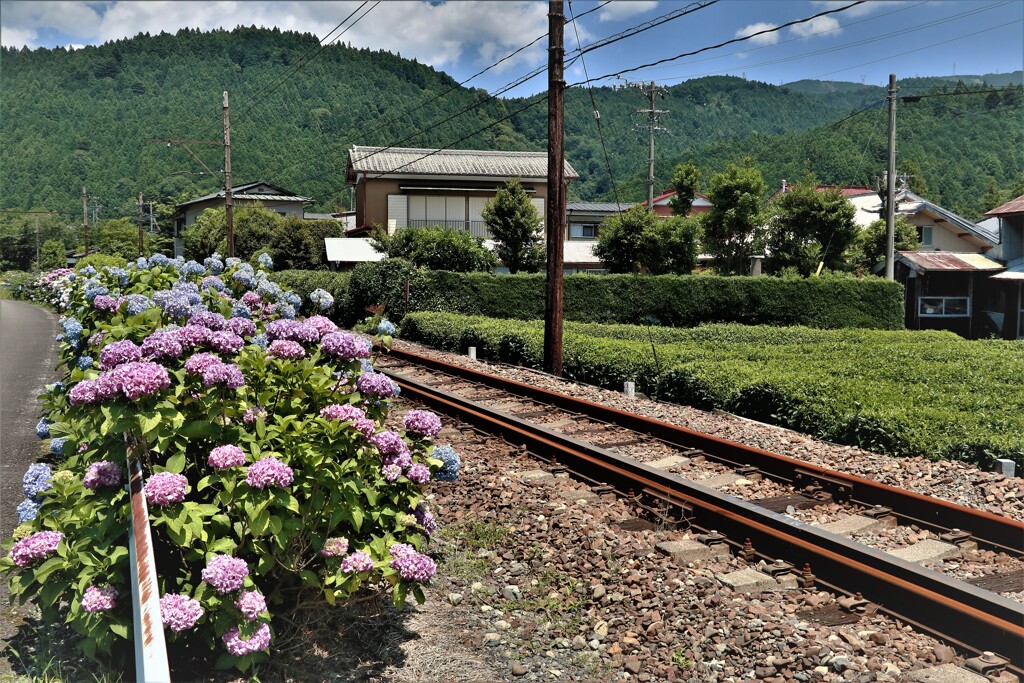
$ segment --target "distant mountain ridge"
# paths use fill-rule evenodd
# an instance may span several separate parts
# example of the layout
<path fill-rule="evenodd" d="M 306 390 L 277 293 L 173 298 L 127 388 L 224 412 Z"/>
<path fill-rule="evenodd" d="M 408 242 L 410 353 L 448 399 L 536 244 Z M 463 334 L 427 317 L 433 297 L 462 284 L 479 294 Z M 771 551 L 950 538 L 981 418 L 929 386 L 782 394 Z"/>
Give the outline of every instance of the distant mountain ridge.
<path fill-rule="evenodd" d="M 453 146 L 467 149 L 542 150 L 546 148 L 546 108 L 542 103 L 510 117 L 534 98 L 492 99 L 482 90 L 462 87 L 446 73 L 387 52 L 331 45 L 303 64 L 300 59 L 318 46 L 316 35 L 242 26 L 231 31 L 148 34 L 81 49 L 0 49 L 0 89 L 4 111 L 0 124 L 0 208 L 44 208 L 80 216 L 82 186 L 87 185 L 102 218 L 134 214 L 136 193 L 164 205 L 210 192 L 219 184 L 180 146 L 145 142 L 146 138 L 220 139 L 222 89 L 231 95 L 233 171 L 236 182 L 264 179 L 318 200 L 313 210 L 328 210 L 350 202 L 344 174 L 347 149 L 355 144 L 430 147 Z M 770 180 L 798 177 L 800 167 L 813 167 L 823 182 L 854 182 L 876 165 L 874 119 L 859 117 L 850 123 L 873 121 L 864 129 L 844 124 L 838 136 L 824 128 L 880 95 L 877 87 L 837 82 L 796 82 L 782 87 L 720 75 L 693 80 L 669 88 L 657 107 L 669 110 L 657 141 L 658 187 L 668 186 L 674 164 L 692 158 L 709 175 L 729 162 L 751 154 Z M 604 145 L 598 135 L 589 93 L 577 88 L 566 93 L 566 156 L 583 177 L 569 189 L 575 198 L 616 198 L 604 153 L 606 147 L 621 201 L 637 201 L 645 196 L 647 135 L 634 127 L 634 111 L 648 103 L 635 89 L 595 88 L 594 95 L 604 129 Z M 949 143 L 956 155 L 937 155 L 935 146 L 906 142 L 904 149 L 930 158 L 917 160 L 928 179 L 968 175 L 977 179 L 963 193 L 992 182 L 1005 186 L 1024 171 L 1019 154 L 1011 150 L 1020 140 L 1020 118 L 1000 123 L 1007 110 L 1001 102 L 976 121 L 991 132 L 975 151 L 965 143 L 973 134 Z M 193 145 L 192 149 L 214 173 L 223 166 L 220 147 Z M 901 82 L 908 89 L 956 85 L 952 77 Z M 833 137 L 840 148 L 867 147 L 867 153 L 833 154 L 827 149 Z M 930 131 L 905 129 L 907 134 L 926 142 Z M 850 131 L 862 133 L 868 140 L 849 140 Z M 1006 82 L 1014 74 L 995 74 Z"/>

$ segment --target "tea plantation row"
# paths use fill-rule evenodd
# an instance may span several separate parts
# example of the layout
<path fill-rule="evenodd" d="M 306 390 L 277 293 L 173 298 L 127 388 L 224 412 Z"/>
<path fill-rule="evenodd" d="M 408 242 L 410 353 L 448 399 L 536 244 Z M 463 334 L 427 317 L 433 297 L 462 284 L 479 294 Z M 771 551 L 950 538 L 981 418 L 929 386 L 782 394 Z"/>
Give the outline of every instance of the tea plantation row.
<path fill-rule="evenodd" d="M 619 390 L 627 379 L 637 382 L 637 390 L 654 397 L 707 409 L 718 408 L 839 442 L 890 454 L 966 460 L 986 467 L 998 456 L 1024 462 L 1024 342 L 968 341 L 950 333 L 852 329 L 840 330 L 719 324 L 686 329 L 567 322 L 564 340 L 564 372 L 567 377 Z M 404 317 L 401 337 L 447 351 L 463 352 L 474 345 L 480 357 L 540 368 L 542 363 L 543 321 L 512 321 L 452 314 L 417 312 Z"/>

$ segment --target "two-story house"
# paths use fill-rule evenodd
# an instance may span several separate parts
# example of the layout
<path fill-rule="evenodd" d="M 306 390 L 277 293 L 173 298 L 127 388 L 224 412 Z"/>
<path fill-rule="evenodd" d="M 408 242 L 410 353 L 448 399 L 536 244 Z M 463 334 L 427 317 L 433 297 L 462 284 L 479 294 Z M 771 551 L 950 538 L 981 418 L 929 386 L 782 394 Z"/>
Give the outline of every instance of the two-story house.
<path fill-rule="evenodd" d="M 1005 263 L 1006 270 L 988 278 L 992 288 L 992 309 L 1002 315 L 1001 326 L 1002 337 L 1010 339 L 1024 339 L 1024 194 L 990 211 L 985 215 L 998 219 L 999 237 L 999 245 L 994 251 L 993 257 Z"/>

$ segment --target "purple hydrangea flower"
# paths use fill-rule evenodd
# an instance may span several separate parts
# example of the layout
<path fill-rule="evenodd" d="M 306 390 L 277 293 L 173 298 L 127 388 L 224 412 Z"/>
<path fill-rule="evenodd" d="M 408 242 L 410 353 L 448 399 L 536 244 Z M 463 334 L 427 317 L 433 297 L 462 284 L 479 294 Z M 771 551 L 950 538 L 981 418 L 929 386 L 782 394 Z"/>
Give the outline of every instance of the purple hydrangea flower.
<path fill-rule="evenodd" d="M 200 375 L 210 367 L 216 365 L 224 363 L 215 353 L 197 353 L 185 361 L 184 367 L 187 373 Z"/>
<path fill-rule="evenodd" d="M 176 632 L 180 632 L 192 628 L 204 613 L 201 604 L 196 600 L 184 594 L 168 594 L 161 597 L 160 604 L 161 617 L 164 626 Z"/>
<path fill-rule="evenodd" d="M 266 611 L 267 607 L 264 596 L 258 591 L 253 590 L 241 592 L 235 602 L 235 606 L 240 610 L 247 620 L 251 621 L 255 621 L 262 612 Z"/>
<path fill-rule="evenodd" d="M 179 358 L 183 352 L 183 347 L 179 339 L 179 329 L 172 330 L 157 330 L 143 340 L 141 351 L 143 357 L 154 359 L 167 358 Z"/>
<path fill-rule="evenodd" d="M 216 447 L 210 453 L 208 457 L 208 464 L 212 467 L 219 469 L 223 469 L 243 465 L 246 463 L 246 457 L 244 452 L 239 446 L 229 444 Z"/>
<path fill-rule="evenodd" d="M 219 331 L 227 329 L 227 320 L 219 313 L 206 311 L 192 315 L 189 319 L 187 324 L 191 325 L 204 327 L 212 331 Z"/>
<path fill-rule="evenodd" d="M 236 656 L 242 656 L 263 650 L 270 646 L 271 635 L 269 625 L 265 623 L 261 623 L 256 629 L 251 638 L 247 640 L 243 640 L 240 635 L 238 627 L 233 627 L 226 632 L 222 638 L 229 653 Z"/>
<path fill-rule="evenodd" d="M 120 375 L 116 370 L 103 373 L 97 377 L 94 383 L 95 397 L 94 402 L 101 402 L 112 399 L 122 393 L 122 380 Z"/>
<path fill-rule="evenodd" d="M 49 466 L 43 463 L 33 463 L 26 471 L 23 477 L 23 493 L 28 498 L 37 498 L 45 491 L 51 488 L 52 484 L 52 472 Z"/>
<path fill-rule="evenodd" d="M 253 488 L 263 489 L 269 486 L 285 487 L 291 484 L 294 478 L 294 473 L 292 469 L 273 456 L 266 456 L 248 467 L 246 478 L 246 483 Z"/>
<path fill-rule="evenodd" d="M 361 551 L 356 551 L 341 560 L 340 571 L 346 573 L 366 572 L 374 569 L 375 564 L 372 558 L 368 553 Z"/>
<path fill-rule="evenodd" d="M 84 611 L 90 613 L 109 611 L 115 609 L 118 591 L 111 586 L 98 587 L 96 586 L 90 586 L 86 590 L 81 601 L 81 606 Z"/>
<path fill-rule="evenodd" d="M 160 472 L 151 476 L 143 488 L 148 503 L 160 506 L 166 506 L 182 502 L 189 490 L 188 480 L 185 476 L 169 472 Z"/>
<path fill-rule="evenodd" d="M 391 379 L 382 373 L 370 372 L 359 376 L 356 383 L 357 388 L 361 394 L 385 398 L 391 397 L 396 395 L 396 388 Z"/>
<path fill-rule="evenodd" d="M 243 422 L 247 425 L 253 425 L 260 418 L 265 418 L 267 414 L 266 410 L 261 407 L 250 407 L 245 410 L 243 414 Z"/>
<path fill-rule="evenodd" d="M 114 342 L 103 348 L 100 353 L 100 368 L 104 370 L 110 370 L 118 366 L 134 361 L 139 361 L 142 357 L 142 351 L 135 343 L 130 340 L 121 340 L 123 341 Z"/>
<path fill-rule="evenodd" d="M 116 371 L 121 390 L 128 399 L 133 401 L 146 396 L 150 396 L 163 389 L 169 388 L 171 383 L 167 368 L 157 363 L 146 361 L 137 361 L 118 366 Z"/>
<path fill-rule="evenodd" d="M 375 434 L 368 440 L 377 447 L 382 456 L 394 456 L 409 452 L 409 448 L 399 433 L 392 431 L 386 431 Z"/>
<path fill-rule="evenodd" d="M 204 386 L 208 387 L 218 384 L 223 384 L 230 389 L 236 389 L 244 386 L 245 382 L 242 372 L 235 364 L 219 363 L 208 367 L 202 372 L 202 378 Z"/>
<path fill-rule="evenodd" d="M 63 533 L 52 531 L 42 531 L 33 534 L 15 543 L 11 550 L 10 555 L 15 565 L 22 567 L 27 566 L 31 561 L 45 557 L 56 552 L 60 542 L 64 537 Z"/>
<path fill-rule="evenodd" d="M 321 555 L 327 557 L 338 557 L 343 555 L 347 552 L 349 545 L 348 539 L 343 537 L 332 537 L 327 539 L 323 547 L 320 552 Z"/>
<path fill-rule="evenodd" d="M 179 343 L 186 348 L 194 348 L 207 343 L 210 338 L 211 332 L 208 328 L 197 325 L 188 325 L 177 330 Z"/>
<path fill-rule="evenodd" d="M 273 321 L 266 326 L 266 334 L 269 340 L 282 339 L 306 343 L 316 342 L 320 337 L 317 328 L 305 323 L 290 319 L 283 319 Z"/>
<path fill-rule="evenodd" d="M 120 301 L 106 294 L 98 295 L 93 299 L 93 306 L 98 310 L 113 313 L 118 309 Z"/>
<path fill-rule="evenodd" d="M 104 460 L 92 464 L 88 467 L 83 480 L 84 487 L 93 490 L 104 487 L 115 487 L 119 486 L 122 480 L 122 473 L 120 468 L 116 463 Z"/>
<path fill-rule="evenodd" d="M 324 335 L 321 341 L 321 346 L 325 353 L 347 360 L 370 357 L 370 347 L 367 342 L 349 333 L 338 331 Z"/>
<path fill-rule="evenodd" d="M 283 339 L 276 339 L 270 343 L 267 351 L 270 356 L 285 359 L 300 359 L 305 357 L 305 351 L 301 344 L 297 342 Z"/>
<path fill-rule="evenodd" d="M 363 410 L 354 406 L 346 404 L 333 404 L 320 410 L 320 416 L 326 419 L 344 421 L 353 421 L 353 427 L 367 438 L 373 435 L 375 428 L 373 421 L 367 418 Z"/>
<path fill-rule="evenodd" d="M 418 484 L 425 484 L 429 482 L 431 477 L 430 472 L 428 467 L 420 463 L 416 463 L 409 466 L 404 475 L 411 481 Z"/>
<path fill-rule="evenodd" d="M 93 334 L 88 339 L 86 344 L 90 347 L 97 347 L 101 345 L 105 337 L 105 333 L 101 331 Z"/>
<path fill-rule="evenodd" d="M 456 480 L 462 464 L 459 456 L 453 447 L 449 445 L 445 445 L 436 448 L 431 452 L 430 456 L 443 462 L 441 469 L 435 475 L 435 480 L 440 481 L 451 482 Z"/>
<path fill-rule="evenodd" d="M 224 353 L 237 353 L 244 345 L 244 340 L 240 337 L 232 332 L 228 331 L 218 331 L 211 334 L 208 340 L 208 345 L 215 350 Z"/>
<path fill-rule="evenodd" d="M 382 467 L 381 472 L 385 480 L 389 482 L 397 481 L 402 476 L 402 467 L 396 464 L 390 464 Z"/>
<path fill-rule="evenodd" d="M 242 303 L 251 308 L 257 307 L 262 305 L 262 299 L 259 294 L 252 292 L 246 292 L 241 299 Z"/>
<path fill-rule="evenodd" d="M 210 585 L 221 594 L 229 593 L 242 587 L 244 580 L 249 575 L 249 568 L 244 560 L 227 555 L 217 555 L 209 560 L 206 567 L 202 571 L 202 580 Z"/>
<path fill-rule="evenodd" d="M 420 582 L 428 581 L 436 572 L 436 563 L 428 556 L 417 552 L 411 545 L 398 543 L 391 546 L 389 550 L 392 556 L 391 567 L 397 570 L 402 579 Z"/>
<path fill-rule="evenodd" d="M 256 332 L 256 325 L 249 319 L 242 317 L 233 317 L 228 322 L 228 329 L 235 334 L 241 337 L 252 337 Z"/>
<path fill-rule="evenodd" d="M 434 516 L 427 508 L 425 504 L 421 503 L 413 512 L 418 524 L 428 536 L 432 534 L 440 527 Z"/>
<path fill-rule="evenodd" d="M 432 412 L 424 410 L 411 410 L 404 416 L 404 426 L 407 431 L 415 433 L 422 437 L 430 438 L 435 436 L 440 432 L 442 425 L 440 418 Z"/>
<path fill-rule="evenodd" d="M 97 382 L 93 380 L 82 380 L 72 387 L 68 394 L 69 402 L 73 405 L 91 404 L 96 403 L 98 399 L 97 392 Z"/>
<path fill-rule="evenodd" d="M 318 334 L 322 337 L 328 334 L 338 331 L 338 326 L 328 318 L 320 315 L 306 318 L 304 322 L 317 330 Z"/>

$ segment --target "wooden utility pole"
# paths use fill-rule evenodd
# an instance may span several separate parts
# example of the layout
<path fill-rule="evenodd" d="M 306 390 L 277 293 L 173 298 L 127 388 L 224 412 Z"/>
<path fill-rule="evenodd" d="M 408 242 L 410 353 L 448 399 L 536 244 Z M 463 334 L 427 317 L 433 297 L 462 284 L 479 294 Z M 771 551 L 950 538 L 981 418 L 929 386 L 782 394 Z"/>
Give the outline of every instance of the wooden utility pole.
<path fill-rule="evenodd" d="M 544 352 L 544 369 L 555 376 L 562 376 L 563 296 L 564 275 L 563 268 L 563 255 L 565 232 L 564 123 L 564 17 L 563 0 L 549 0 L 548 121 L 548 166 L 546 223 L 547 233 L 547 265 Z"/>
<path fill-rule="evenodd" d="M 223 91 L 224 148 L 225 194 L 225 213 L 227 233 L 227 257 L 235 257 L 233 217 L 232 175 L 231 166 L 230 135 L 229 104 L 228 91 Z"/>
<path fill-rule="evenodd" d="M 138 195 L 138 253 L 139 257 L 145 256 L 144 251 L 144 226 L 143 203 L 143 196 L 141 192 Z"/>
<path fill-rule="evenodd" d="M 894 231 L 895 209 L 895 186 L 896 174 L 895 170 L 896 142 L 895 128 L 896 122 L 896 95 L 897 91 L 895 74 L 890 74 L 887 99 L 889 110 L 888 137 L 888 163 L 886 177 L 886 199 L 885 204 L 886 236 L 885 279 L 894 280 Z"/>
<path fill-rule="evenodd" d="M 35 230 L 36 262 L 36 266 L 38 269 L 40 259 L 39 228 L 39 218 L 37 214 L 34 218 L 35 220 Z"/>
<path fill-rule="evenodd" d="M 83 227 L 84 249 L 84 255 L 88 256 L 89 250 L 89 241 L 88 218 L 87 189 L 84 185 L 82 190 L 83 210 Z"/>

